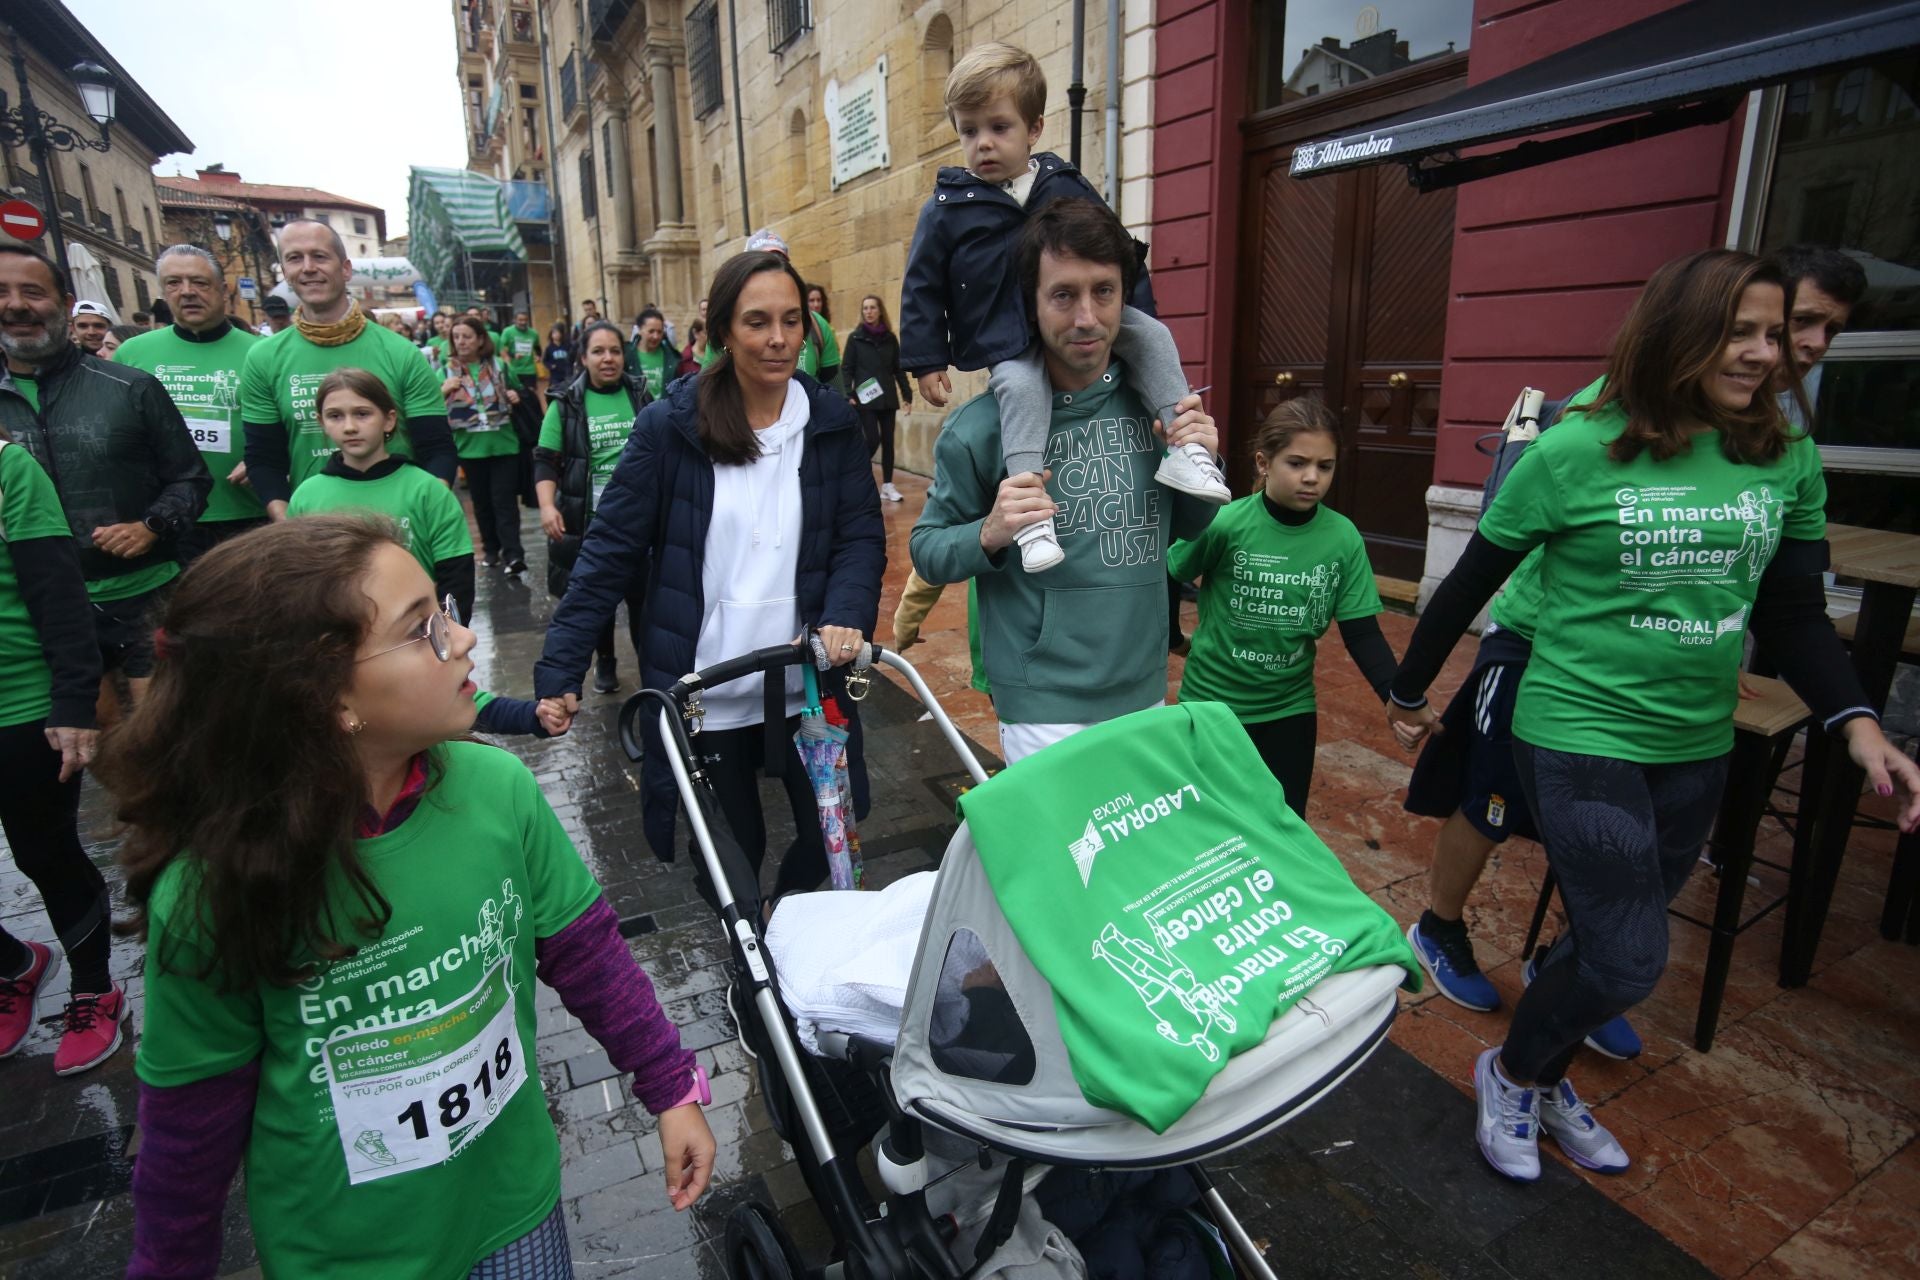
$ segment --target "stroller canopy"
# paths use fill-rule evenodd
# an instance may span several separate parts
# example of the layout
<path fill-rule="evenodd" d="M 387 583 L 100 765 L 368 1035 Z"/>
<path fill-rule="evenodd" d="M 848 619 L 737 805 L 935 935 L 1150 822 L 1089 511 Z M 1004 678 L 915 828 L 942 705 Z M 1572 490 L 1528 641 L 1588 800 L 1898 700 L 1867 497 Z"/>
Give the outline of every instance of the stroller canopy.
<path fill-rule="evenodd" d="M 1216 703 L 1153 709 L 1096 727 L 1030 758 L 973 791 L 937 878 L 907 996 L 893 1063 L 892 1086 L 901 1106 L 955 1133 L 1047 1163 L 1139 1168 L 1184 1163 L 1240 1145 L 1285 1122 L 1356 1068 L 1384 1036 L 1414 962 L 1391 919 L 1351 886 L 1331 854 L 1289 810 L 1238 723 Z M 1179 885 L 1178 893 L 1230 864 L 1217 842 L 1173 857 L 1180 865 L 1139 866 L 1151 844 L 1075 830 L 1115 791 L 1156 795 L 1203 776 L 1196 792 L 1218 806 L 1238 799 L 1237 821 L 1261 844 L 1230 865 L 1275 867 L 1282 894 L 1292 865 L 1298 881 L 1335 876 L 1366 918 L 1365 938 L 1351 933 L 1338 973 L 1322 964 L 1303 995 L 1266 989 L 1228 1016 L 1206 999 L 1208 951 L 1177 951 L 1145 923 L 1152 910 L 1137 911 L 1096 932 L 1072 921 L 1069 899 L 1111 868 L 1116 889 L 1126 867 Z M 1090 1102 L 1088 1059 L 1116 1054 L 1145 1073 L 1189 1075 L 1197 1052 L 1209 1063 L 1173 1109 Z M 1030 938 L 1045 942 L 1043 963 L 1083 990 L 1058 992 L 1026 949 L 995 892 L 1040 895 L 1039 912 L 1014 904 Z M 1015 858 L 984 862 L 975 829 L 1017 844 Z M 1011 826 L 989 801 L 1043 801 Z M 1142 1022 L 1142 999 L 1148 1024 L 1159 1021 L 1136 1058 L 1125 1036 Z M 1127 783 L 1163 770 L 1170 785 L 1157 792 Z M 1028 876 L 1027 866 L 1055 858 L 1060 870 Z M 1261 1003 L 1285 1009 L 1261 1030 Z M 1079 1075 L 1068 1044 L 1070 1034 L 1082 1055 Z M 1213 838 L 1191 821 L 1180 830 Z"/>

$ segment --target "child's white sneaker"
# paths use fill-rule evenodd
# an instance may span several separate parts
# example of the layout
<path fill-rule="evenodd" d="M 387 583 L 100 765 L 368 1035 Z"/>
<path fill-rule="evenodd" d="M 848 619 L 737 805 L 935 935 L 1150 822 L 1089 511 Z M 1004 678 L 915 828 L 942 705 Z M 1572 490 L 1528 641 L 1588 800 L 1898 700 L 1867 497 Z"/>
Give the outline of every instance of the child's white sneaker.
<path fill-rule="evenodd" d="M 892 482 L 884 482 L 879 493 L 883 500 L 896 503 L 903 501 L 903 496 Z"/>
<path fill-rule="evenodd" d="M 1232 500 L 1232 494 L 1207 448 L 1198 442 L 1175 448 L 1169 448 L 1155 474 L 1158 482 L 1178 491 L 1214 504 L 1226 504 Z"/>
<path fill-rule="evenodd" d="M 1053 517 L 1049 516 L 1044 520 L 1025 527 L 1015 534 L 1015 541 L 1020 550 L 1022 569 L 1028 573 L 1039 573 L 1057 566 L 1064 560 L 1064 552 L 1059 543 Z"/>

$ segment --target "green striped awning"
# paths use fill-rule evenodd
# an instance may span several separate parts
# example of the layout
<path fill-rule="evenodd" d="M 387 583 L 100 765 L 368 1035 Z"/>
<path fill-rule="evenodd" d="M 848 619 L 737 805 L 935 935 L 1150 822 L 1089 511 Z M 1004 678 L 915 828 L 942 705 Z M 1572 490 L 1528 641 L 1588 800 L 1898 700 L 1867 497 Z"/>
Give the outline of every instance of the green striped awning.
<path fill-rule="evenodd" d="M 507 207 L 504 185 L 496 179 L 470 170 L 411 167 L 409 202 L 409 258 L 436 295 L 452 286 L 459 255 L 526 260 L 525 244 Z"/>

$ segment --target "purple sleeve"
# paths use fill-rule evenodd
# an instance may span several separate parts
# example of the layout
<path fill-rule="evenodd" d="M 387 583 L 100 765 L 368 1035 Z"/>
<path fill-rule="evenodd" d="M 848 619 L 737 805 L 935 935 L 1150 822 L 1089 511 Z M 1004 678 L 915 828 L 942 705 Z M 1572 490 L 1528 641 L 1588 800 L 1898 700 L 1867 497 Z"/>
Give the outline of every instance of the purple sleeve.
<path fill-rule="evenodd" d="M 646 974 L 635 961 L 618 930 L 618 916 L 603 896 L 572 922 L 550 937 L 536 940 L 536 974 L 559 994 L 565 1008 L 605 1050 L 618 1071 L 635 1073 L 634 1094 L 654 1115 L 674 1107 L 685 1097 L 692 1081 L 695 1055 L 681 1046 L 677 1027 L 665 1016 Z"/>
<path fill-rule="evenodd" d="M 135 1221 L 134 1247 L 126 1274 L 128 1280 L 213 1276 L 217 1272 L 221 1250 L 221 1220 L 228 1192 L 248 1143 L 261 1070 L 257 1061 L 218 1076 L 175 1087 L 140 1086 L 138 1112 L 140 1139 L 132 1180 Z"/>

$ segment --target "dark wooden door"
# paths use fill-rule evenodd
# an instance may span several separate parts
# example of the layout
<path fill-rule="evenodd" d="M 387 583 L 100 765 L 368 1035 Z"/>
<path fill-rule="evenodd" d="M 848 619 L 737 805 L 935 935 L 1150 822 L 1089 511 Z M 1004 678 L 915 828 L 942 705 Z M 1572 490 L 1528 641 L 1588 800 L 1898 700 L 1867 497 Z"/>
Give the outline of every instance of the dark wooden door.
<path fill-rule="evenodd" d="M 1419 194 L 1396 164 L 1301 181 L 1287 174 L 1293 147 L 1308 139 L 1415 106 L 1458 88 L 1463 65 L 1340 95 L 1321 108 L 1298 102 L 1248 124 L 1241 239 L 1244 284 L 1239 291 L 1234 402 L 1241 417 L 1229 466 L 1237 492 L 1245 492 L 1252 478 L 1251 441 L 1257 424 L 1279 401 L 1309 392 L 1321 396 L 1341 420 L 1344 439 L 1330 501 L 1363 532 L 1376 574 L 1417 581 L 1423 573 L 1427 524 L 1425 494 L 1432 477 L 1454 214 L 1452 191 Z"/>

